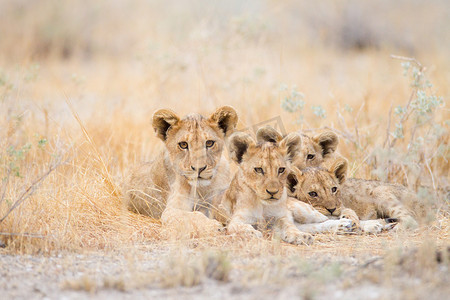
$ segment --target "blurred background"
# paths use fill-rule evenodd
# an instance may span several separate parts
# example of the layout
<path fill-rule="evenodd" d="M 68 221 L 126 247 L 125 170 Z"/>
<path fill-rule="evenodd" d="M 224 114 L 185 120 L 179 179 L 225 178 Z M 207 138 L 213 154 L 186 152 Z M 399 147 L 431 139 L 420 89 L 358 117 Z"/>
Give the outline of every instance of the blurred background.
<path fill-rule="evenodd" d="M 413 54 L 435 51 L 445 52 L 449 37 L 448 0 L 423 1 L 417 0 L 401 1 L 355 1 L 351 0 L 325 1 L 313 5 L 310 1 L 236 1 L 208 1 L 204 0 L 180 1 L 133 0 L 129 1 L 91 1 L 17 0 L 1 2 L 1 46 L 2 54 L 12 59 L 21 61 L 25 58 L 39 60 L 51 58 L 60 59 L 72 59 L 76 57 L 87 61 L 100 57 L 129 59 L 155 55 L 154 51 L 173 47 L 186 53 L 194 46 L 214 46 L 221 51 L 252 46 L 273 50 L 286 48 L 298 51 L 316 47 L 329 47 L 342 51 L 392 50 Z"/>
<path fill-rule="evenodd" d="M 339 131 L 345 143 L 358 144 L 356 148 L 341 147 L 345 155 L 356 159 L 370 145 L 374 147 L 384 143 L 386 132 L 392 131 L 391 137 L 396 138 L 395 127 L 408 125 L 396 123 L 402 116 L 393 114 L 393 108 L 406 106 L 412 91 L 416 63 L 390 58 L 394 55 L 416 58 L 420 63 L 433 86 L 429 96 L 443 96 L 437 121 L 445 121 L 449 115 L 444 100 L 449 96 L 450 68 L 450 3 L 444 0 L 422 1 L 418 0 L 400 1 L 307 1 L 210 1 L 104 0 L 94 1 L 17 0 L 0 2 L 0 81 L 1 109 L 7 120 L 21 115 L 29 119 L 34 131 L 49 137 L 52 128 L 79 129 L 67 102 L 87 127 L 91 126 L 103 136 L 121 136 L 120 143 L 138 143 L 140 148 L 125 155 L 132 163 L 153 156 L 154 135 L 149 125 L 152 113 L 158 108 L 169 107 L 183 115 L 195 111 L 208 114 L 221 105 L 234 105 L 239 112 L 241 119 L 240 128 L 247 128 L 278 116 L 287 130 L 312 130 L 329 127 Z M 367 134 L 365 145 L 358 139 Z"/>
<path fill-rule="evenodd" d="M 400 62 L 392 61 L 390 54 L 413 56 L 428 67 L 440 94 L 448 95 L 450 34 L 450 4 L 444 0 L 423 1 L 417 0 L 381 1 L 322 1 L 315 3 L 308 1 L 215 1 L 201 0 L 187 1 L 119 0 L 105 1 L 6 0 L 0 2 L 0 82 L 18 87 L 17 76 L 25 77 L 37 85 L 45 79 L 45 89 L 32 97 L 37 104 L 53 106 L 54 100 L 64 98 L 63 94 L 80 104 L 77 108 L 90 113 L 107 103 L 110 110 L 122 104 L 121 109 L 133 111 L 133 115 L 152 112 L 157 107 L 176 105 L 179 111 L 192 110 L 193 106 L 209 111 L 224 103 L 237 104 L 246 101 L 260 105 L 270 106 L 273 101 L 278 102 L 280 85 L 296 86 L 298 91 L 305 94 L 305 102 L 326 105 L 337 102 L 357 104 L 365 99 L 374 103 L 396 101 L 394 92 L 408 87 L 404 84 L 393 83 L 392 77 L 401 77 Z M 21 90 L 26 94 L 28 87 L 22 86 Z M 259 116 L 248 121 L 258 122 Z M 377 98 L 370 98 L 375 93 L 379 94 Z"/>
<path fill-rule="evenodd" d="M 449 112 L 446 102 L 450 94 L 450 2 L 446 0 L 379 0 L 375 1 L 337 0 L 310 1 L 278 0 L 179 1 L 171 0 L 104 0 L 88 1 L 64 0 L 1 0 L 0 5 L 0 129 L 0 147 L 4 164 L 3 175 L 13 170 L 17 176 L 2 188 L 10 199 L 17 199 L 19 188 L 33 181 L 60 152 L 70 158 L 71 165 L 52 174 L 42 187 L 8 224 L 12 232 L 60 230 L 62 247 L 79 244 L 76 234 L 66 237 L 64 218 L 67 206 L 74 205 L 74 233 L 80 228 L 80 220 L 94 232 L 103 226 L 110 230 L 111 218 L 82 213 L 86 207 L 114 218 L 121 212 L 119 187 L 122 179 L 132 165 L 154 157 L 163 144 L 154 136 L 150 121 L 153 113 L 158 108 L 170 108 L 182 115 L 193 112 L 209 115 L 220 105 L 234 105 L 240 116 L 239 129 L 277 118 L 287 131 L 300 130 L 313 135 L 319 130 L 334 129 L 340 137 L 339 151 L 350 160 L 350 176 L 387 180 L 404 184 L 422 194 L 425 199 L 440 199 L 438 206 L 448 209 L 449 189 Z M 25 224 L 20 221 L 36 211 L 44 212 L 41 219 Z M 0 215 L 11 207 L 12 202 L 0 202 Z M 79 235 L 79 239 L 88 239 L 92 245 L 102 244 L 100 240 Z M 393 59 L 391 55 L 410 57 L 417 60 Z M 61 203 L 70 197 L 71 202 Z"/>

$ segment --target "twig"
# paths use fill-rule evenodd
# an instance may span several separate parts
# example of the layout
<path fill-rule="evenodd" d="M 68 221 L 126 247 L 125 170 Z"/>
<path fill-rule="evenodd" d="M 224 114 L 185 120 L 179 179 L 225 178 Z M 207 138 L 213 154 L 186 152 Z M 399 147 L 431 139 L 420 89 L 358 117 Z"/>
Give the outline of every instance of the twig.
<path fill-rule="evenodd" d="M 367 261 L 363 264 L 358 267 L 360 268 L 365 268 L 370 265 L 382 259 L 384 257 L 378 256 L 373 258 L 372 258 Z"/>
<path fill-rule="evenodd" d="M 411 103 L 414 98 L 414 96 L 417 92 L 417 88 L 414 88 L 413 92 L 411 94 L 408 102 L 405 108 L 406 113 L 403 115 L 399 122 L 399 124 L 403 125 L 403 123 L 407 121 L 412 112 L 412 110 L 409 110 L 410 106 Z M 395 137 L 394 138 L 391 143 L 390 142 L 389 148 L 393 148 L 394 147 L 396 142 L 398 139 L 399 138 Z"/>
<path fill-rule="evenodd" d="M 386 138 L 383 144 L 383 147 L 384 149 L 389 142 L 389 149 L 390 147 L 390 143 L 389 139 L 390 135 L 390 128 L 391 124 L 392 110 L 393 105 L 392 102 L 390 108 L 389 113 L 388 124 L 386 130 Z"/>
<path fill-rule="evenodd" d="M 361 105 L 354 119 L 354 126 L 356 139 L 357 145 L 357 146 L 360 150 L 362 148 L 360 143 L 360 139 L 358 127 L 358 119 L 361 112 L 365 105 L 366 100 Z"/>
<path fill-rule="evenodd" d="M 402 124 L 406 122 L 413 111 L 414 110 L 410 110 L 410 105 L 414 97 L 417 93 L 419 87 L 415 87 L 412 92 L 410 96 L 409 100 L 405 108 L 405 112 L 399 122 L 399 124 L 404 125 Z M 419 68 L 419 76 L 422 77 L 425 70 L 424 66 L 414 58 L 405 57 L 403 56 L 391 55 L 391 58 L 415 63 Z M 395 144 L 398 139 L 397 137 L 394 137 L 393 141 L 390 143 L 389 148 L 394 148 Z"/>
<path fill-rule="evenodd" d="M 37 234 L 29 233 L 14 233 L 0 232 L 0 235 L 5 236 L 18 236 L 34 238 L 42 238 L 40 239 L 46 238 L 46 236 Z"/>
<path fill-rule="evenodd" d="M 407 171 L 404 164 L 400 164 L 401 170 L 403 171 L 404 177 L 406 181 L 406 184 L 409 188 L 410 186 L 410 185 Z"/>
<path fill-rule="evenodd" d="M 7 212 L 0 220 L 0 224 L 1 223 L 6 219 L 8 215 L 22 203 L 34 193 L 37 188 L 38 184 L 44 180 L 47 176 L 59 166 L 67 162 L 67 160 L 63 163 L 58 163 L 52 166 L 50 166 L 49 170 L 42 175 L 33 182 L 20 196 L 14 203 Z"/>
<path fill-rule="evenodd" d="M 423 67 L 421 63 L 414 58 L 407 57 L 403 56 L 394 55 L 390 55 L 391 58 L 400 60 L 412 62 L 414 63 L 422 69 Z"/>
<path fill-rule="evenodd" d="M 430 166 L 429 164 L 429 160 L 426 158 L 423 160 L 425 161 L 425 165 L 430 174 L 431 179 L 433 187 L 433 188 L 436 194 L 437 194 L 437 188 L 435 182 L 434 176 Z"/>

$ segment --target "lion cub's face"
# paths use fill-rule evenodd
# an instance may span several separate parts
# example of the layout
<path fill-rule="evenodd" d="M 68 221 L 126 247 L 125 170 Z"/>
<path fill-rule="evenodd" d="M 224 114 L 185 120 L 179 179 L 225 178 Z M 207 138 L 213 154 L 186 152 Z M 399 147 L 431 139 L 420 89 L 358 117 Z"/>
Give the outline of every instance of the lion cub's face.
<path fill-rule="evenodd" d="M 177 173 L 187 179 L 191 185 L 195 184 L 202 185 L 208 185 L 216 173 L 224 145 L 224 138 L 234 131 L 237 121 L 237 115 L 233 108 L 225 106 L 219 109 L 212 115 L 208 119 L 199 114 L 193 114 L 181 119 L 173 112 L 169 110 L 160 110 L 155 113 L 153 117 L 153 126 L 159 138 L 164 141 L 174 168 Z"/>
<path fill-rule="evenodd" d="M 302 201 L 310 204 L 320 212 L 327 216 L 339 216 L 341 212 L 340 185 L 345 179 L 345 175 L 347 168 L 347 163 L 344 159 L 339 159 L 331 166 L 329 170 L 319 167 L 312 167 L 301 170 L 301 171 L 297 168 L 293 168 L 287 179 L 288 193 L 290 196 Z"/>
<path fill-rule="evenodd" d="M 232 159 L 238 163 L 243 175 L 245 182 L 254 192 L 257 196 L 265 204 L 271 204 L 275 203 L 283 197 L 286 193 L 285 189 L 287 176 L 289 172 L 289 164 L 290 154 L 294 152 L 294 148 L 300 147 L 301 141 L 300 135 L 292 134 L 281 140 L 273 142 L 256 143 L 248 134 L 242 133 L 236 133 L 230 137 L 230 155 Z"/>
<path fill-rule="evenodd" d="M 240 167 L 243 172 L 246 181 L 259 198 L 267 202 L 275 201 L 279 200 L 285 191 L 284 188 L 286 181 L 288 170 L 287 172 L 286 150 L 271 143 L 265 143 L 251 148 L 246 159 L 241 162 Z"/>
<path fill-rule="evenodd" d="M 335 152 L 338 144 L 338 137 L 333 131 L 327 131 L 312 137 L 302 134 L 301 136 L 302 142 L 301 146 L 292 158 L 292 165 L 300 169 L 311 167 L 319 166 L 329 157 Z M 275 129 L 271 128 L 271 129 L 268 128 L 256 138 L 258 142 L 266 142 L 273 141 L 275 137 L 279 134 Z"/>
<path fill-rule="evenodd" d="M 338 143 L 338 137 L 334 132 L 330 131 L 325 132 L 320 134 L 313 137 L 310 137 L 306 135 L 302 135 L 302 146 L 300 150 L 297 154 L 293 159 L 293 165 L 300 169 L 303 169 L 309 167 L 313 167 L 320 166 L 324 161 L 330 154 L 334 153 L 337 147 Z"/>

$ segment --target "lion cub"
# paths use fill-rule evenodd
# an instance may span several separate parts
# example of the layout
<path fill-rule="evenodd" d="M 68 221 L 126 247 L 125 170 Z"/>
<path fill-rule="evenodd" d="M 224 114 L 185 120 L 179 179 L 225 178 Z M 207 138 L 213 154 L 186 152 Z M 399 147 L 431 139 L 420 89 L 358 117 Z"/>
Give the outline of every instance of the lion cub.
<path fill-rule="evenodd" d="M 367 216 L 361 213 L 362 207 L 352 210 L 351 208 L 356 207 L 365 201 L 366 195 L 371 193 L 370 189 L 376 186 L 375 194 L 380 194 L 383 189 L 385 194 L 393 193 L 393 189 L 407 191 L 404 187 L 376 181 L 370 181 L 362 179 L 350 179 L 344 183 L 342 188 L 346 190 L 341 197 L 345 208 L 341 209 L 340 205 L 333 204 L 334 200 L 330 197 L 329 209 L 337 208 L 331 214 L 329 210 L 324 209 L 322 205 L 318 205 L 317 201 L 309 202 L 317 209 L 324 214 L 330 216 L 341 216 L 352 220 L 355 224 L 355 230 L 361 229 L 367 232 L 376 233 L 382 230 L 392 228 L 396 224 L 384 224 L 384 220 L 370 220 L 376 219 L 377 215 Z M 336 152 L 339 141 L 338 136 L 332 131 L 326 131 L 311 137 L 302 133 L 302 147 L 295 155 L 293 159 L 292 165 L 299 169 L 296 171 L 305 175 L 303 178 L 312 177 L 318 180 L 320 176 L 317 172 L 322 167 L 322 171 L 331 170 L 337 161 L 341 162 L 345 161 L 344 176 L 347 169 L 347 162 L 341 155 Z M 267 141 L 272 140 L 279 134 L 274 128 L 259 137 L 258 141 Z M 297 197 L 290 191 L 290 195 L 301 200 L 308 198 L 308 194 L 300 189 L 297 189 Z M 415 221 L 407 217 L 412 225 L 416 224 Z M 346 207 L 346 202 L 351 202 L 350 208 Z M 316 182 L 317 187 L 325 183 L 320 182 Z M 365 192 L 358 188 L 363 186 L 365 187 Z M 369 221 L 359 222 L 360 219 Z M 364 197 L 358 201 L 357 197 Z M 295 181 L 291 180 L 291 186 Z M 298 193 L 304 193 L 304 197 Z M 409 197 L 416 197 L 410 194 Z M 292 176 L 296 176 L 295 171 Z M 345 181 L 345 176 L 341 179 Z M 383 215 L 389 216 L 388 213 Z M 396 203 L 392 200 L 392 204 Z M 382 213 L 377 216 L 382 216 Z"/>
<path fill-rule="evenodd" d="M 341 157 L 336 151 L 339 141 L 338 136 L 332 131 L 326 131 L 311 137 L 303 133 L 299 133 L 301 136 L 302 144 L 292 159 L 292 165 L 300 169 L 303 169 L 307 167 L 311 167 L 323 165 L 335 160 L 336 158 Z M 268 142 L 277 140 L 281 135 L 273 127 L 267 126 L 261 134 L 257 136 L 257 142 Z"/>
<path fill-rule="evenodd" d="M 225 106 L 216 110 L 210 117 L 206 118 L 199 114 L 194 114 L 181 118 L 171 110 L 164 109 L 156 111 L 153 117 L 153 127 L 158 137 L 165 143 L 165 149 L 158 155 L 154 161 L 142 165 L 132 172 L 127 181 L 124 192 L 125 200 L 129 209 L 135 212 L 161 219 L 163 225 L 184 230 L 191 235 L 202 232 L 216 232 L 222 228 L 221 224 L 215 220 L 209 218 L 211 201 L 217 193 L 224 191 L 229 186 L 229 165 L 223 153 L 226 138 L 234 132 L 238 119 L 237 114 L 232 107 Z"/>
<path fill-rule="evenodd" d="M 310 204 L 318 211 L 327 216 L 344 217 L 350 219 L 357 218 L 363 220 L 371 220 L 379 218 L 392 218 L 396 219 L 405 226 L 416 226 L 417 223 L 410 213 L 402 203 L 404 200 L 413 198 L 415 196 L 403 186 L 368 180 L 351 178 L 346 181 L 347 161 L 341 158 L 335 161 L 328 170 L 321 167 L 312 167 L 301 170 L 295 167 L 288 177 L 287 182 L 289 194 L 299 200 Z M 363 231 L 372 231 L 377 229 L 381 229 L 382 224 L 376 225 L 376 223 L 361 222 L 361 227 Z M 386 229 L 390 229 L 393 225 L 386 224 Z M 378 228 L 368 228 L 375 225 Z M 375 220 L 374 221 L 381 222 L 381 220 Z"/>
<path fill-rule="evenodd" d="M 250 135 L 238 131 L 230 137 L 229 145 L 230 157 L 240 166 L 233 179 L 229 188 L 224 194 L 221 205 L 231 216 L 227 227 L 228 233 L 235 233 L 262 236 L 261 232 L 254 229 L 253 225 L 260 229 L 271 228 L 283 241 L 294 244 L 309 244 L 313 243 L 313 237 L 308 233 L 302 232 L 295 226 L 291 212 L 287 209 L 287 202 L 286 179 L 289 172 L 289 160 L 301 144 L 301 137 L 296 134 L 290 134 L 278 143 L 256 143 Z"/>

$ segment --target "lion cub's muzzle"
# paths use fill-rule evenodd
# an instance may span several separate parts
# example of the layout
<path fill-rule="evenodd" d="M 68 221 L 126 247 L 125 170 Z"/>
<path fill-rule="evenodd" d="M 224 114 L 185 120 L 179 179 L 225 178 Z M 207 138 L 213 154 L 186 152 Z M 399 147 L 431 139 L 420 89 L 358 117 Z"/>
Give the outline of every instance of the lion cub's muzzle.
<path fill-rule="evenodd" d="M 264 194 L 265 196 L 262 197 L 264 200 L 265 201 L 269 203 L 279 201 L 283 194 L 283 189 L 277 188 L 266 188 Z"/>
<path fill-rule="evenodd" d="M 267 200 L 278 200 L 279 189 L 266 189 L 266 193 L 270 195 L 269 199 Z"/>
<path fill-rule="evenodd" d="M 184 175 L 192 185 L 194 183 L 202 185 L 208 185 L 213 178 L 215 173 L 215 169 L 211 167 L 206 165 L 200 166 L 201 167 L 191 165 L 189 170 L 184 171 Z"/>
<path fill-rule="evenodd" d="M 205 171 L 207 169 L 207 165 L 205 165 L 201 167 L 197 167 L 191 166 L 191 170 L 193 170 L 193 176 L 191 177 L 195 177 L 199 179 L 209 179 L 204 176 L 205 175 L 207 175 L 206 177 L 211 177 L 209 176 L 208 176 L 207 172 L 202 172 Z"/>
<path fill-rule="evenodd" d="M 202 167 L 197 167 L 191 166 L 191 168 L 193 171 L 197 171 L 197 172 L 200 177 L 201 172 L 205 170 L 207 167 L 206 165 Z"/>
<path fill-rule="evenodd" d="M 336 207 L 332 208 L 324 207 L 315 207 L 319 212 L 326 216 L 337 217 L 341 214 L 341 210 Z"/>

